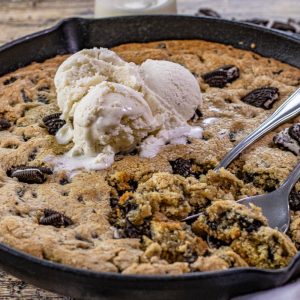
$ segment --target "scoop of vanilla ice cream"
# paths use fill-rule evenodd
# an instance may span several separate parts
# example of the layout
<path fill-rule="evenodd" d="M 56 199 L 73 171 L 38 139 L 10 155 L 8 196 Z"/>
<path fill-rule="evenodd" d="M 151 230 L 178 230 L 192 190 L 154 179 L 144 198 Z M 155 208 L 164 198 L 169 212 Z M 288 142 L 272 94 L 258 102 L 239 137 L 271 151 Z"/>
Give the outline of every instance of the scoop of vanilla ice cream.
<path fill-rule="evenodd" d="M 57 99 L 58 105 L 62 112 L 62 116 L 67 122 L 73 117 L 76 106 L 81 99 L 88 93 L 91 88 L 104 81 L 109 81 L 123 84 L 134 89 L 139 89 L 141 83 L 139 79 L 138 68 L 134 63 L 128 63 L 124 61 L 114 52 L 104 48 L 95 48 L 91 49 L 85 49 L 76 53 L 63 62 L 58 69 L 54 79 L 57 92 Z"/>
<path fill-rule="evenodd" d="M 145 84 L 151 91 L 150 94 L 154 93 L 157 97 L 147 97 L 149 104 L 153 111 L 157 110 L 159 107 L 163 106 L 165 112 L 169 112 L 173 119 L 176 117 L 185 122 L 191 119 L 197 108 L 201 107 L 202 103 L 201 93 L 199 85 L 192 73 L 184 67 L 176 63 L 160 60 L 154 60 L 148 59 L 140 66 L 140 73 Z M 156 101 L 151 101 L 151 99 L 155 99 Z M 159 99 L 159 103 L 155 102 Z"/>
<path fill-rule="evenodd" d="M 155 136 L 151 136 L 144 140 L 140 147 L 140 155 L 144 157 L 153 157 L 158 153 L 162 146 L 167 143 L 174 144 L 185 144 L 188 137 L 197 138 L 202 138 L 202 128 L 195 126 L 190 126 L 187 122 L 192 118 L 195 113 L 196 109 L 201 107 L 202 103 L 201 91 L 198 82 L 189 70 L 178 64 L 169 61 L 155 60 L 147 59 L 140 67 L 140 73 L 144 83 L 142 87 L 142 92 L 158 122 L 162 125 L 159 132 Z"/>
<path fill-rule="evenodd" d="M 61 144 L 66 144 L 73 140 L 73 126 L 72 122 L 75 110 L 78 104 L 89 91 L 93 87 L 104 81 L 116 82 L 132 88 L 136 90 L 140 89 L 142 84 L 137 65 L 123 61 L 116 53 L 105 48 L 93 48 L 80 51 L 71 56 L 60 65 L 55 76 L 54 81 L 56 88 L 58 105 L 62 112 L 62 118 L 67 122 L 59 131 L 57 135 L 57 141 Z"/>
<path fill-rule="evenodd" d="M 107 160 L 107 156 L 113 156 L 118 152 L 125 152 L 135 148 L 139 143 L 153 131 L 158 129 L 149 106 L 143 97 L 143 95 L 129 87 L 119 84 L 105 81 L 91 89 L 87 95 L 80 101 L 76 108 L 74 115 L 74 136 L 73 141 L 75 145 L 71 151 L 71 156 L 85 155 L 90 156 L 95 156 L 99 155 L 97 163 L 103 160 Z"/>
<path fill-rule="evenodd" d="M 200 89 L 197 81 L 191 73 L 181 65 L 166 61 L 147 60 L 140 66 L 123 61 L 116 53 L 104 48 L 83 50 L 69 57 L 59 68 L 55 76 L 58 104 L 63 113 L 62 117 L 67 123 L 56 133 L 56 139 L 61 144 L 65 144 L 73 140 L 74 146 L 68 154 L 58 162 L 62 168 L 73 169 L 79 167 L 85 167 L 89 169 L 99 169 L 108 167 L 113 163 L 115 152 L 127 152 L 138 146 L 141 156 L 148 157 L 154 157 L 165 143 L 178 144 L 185 144 L 188 137 L 200 138 L 202 134 L 202 128 L 189 125 L 187 121 L 191 119 L 196 109 L 201 107 L 202 102 Z M 78 157 L 76 163 L 70 158 Z"/>

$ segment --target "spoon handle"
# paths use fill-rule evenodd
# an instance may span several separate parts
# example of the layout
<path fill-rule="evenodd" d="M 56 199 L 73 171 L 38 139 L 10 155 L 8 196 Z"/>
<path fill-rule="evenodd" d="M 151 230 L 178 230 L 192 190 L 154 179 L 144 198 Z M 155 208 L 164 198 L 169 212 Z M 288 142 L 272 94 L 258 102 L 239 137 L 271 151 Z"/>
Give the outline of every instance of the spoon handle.
<path fill-rule="evenodd" d="M 296 165 L 293 170 L 285 181 L 280 188 L 282 190 L 284 190 L 284 193 L 289 194 L 291 191 L 293 187 L 299 179 L 300 177 L 300 160 Z"/>
<path fill-rule="evenodd" d="M 255 130 L 251 133 L 232 149 L 227 154 L 215 169 L 215 172 L 221 168 L 225 168 L 244 150 L 250 145 L 267 133 L 293 117 L 300 113 L 300 88 L 298 88 L 269 118 L 268 118 Z"/>

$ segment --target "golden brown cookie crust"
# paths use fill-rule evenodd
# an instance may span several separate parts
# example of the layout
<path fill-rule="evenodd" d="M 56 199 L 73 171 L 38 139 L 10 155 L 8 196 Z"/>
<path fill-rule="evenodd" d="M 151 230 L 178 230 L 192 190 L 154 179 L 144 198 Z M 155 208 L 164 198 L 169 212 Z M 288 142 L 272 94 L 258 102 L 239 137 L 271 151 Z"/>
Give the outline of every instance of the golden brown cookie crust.
<path fill-rule="evenodd" d="M 250 148 L 230 166 L 229 171 L 223 170 L 218 174 L 210 171 L 227 152 L 277 108 L 300 84 L 300 70 L 272 59 L 262 57 L 254 53 L 215 43 L 195 40 L 180 41 L 165 41 L 142 44 L 127 44 L 113 48 L 123 59 L 139 64 L 149 58 L 169 60 L 184 65 L 195 75 L 199 82 L 203 95 L 202 116 L 199 123 L 204 129 L 204 140 L 191 140 L 188 145 L 166 145 L 154 159 L 141 158 L 136 155 L 119 156 L 111 168 L 101 171 L 79 171 L 71 175 L 62 171 L 47 176 L 44 184 L 26 184 L 6 175 L 10 168 L 22 165 L 31 166 L 49 165 L 45 159 L 50 155 L 61 155 L 70 149 L 72 145 L 63 146 L 56 143 L 54 136 L 49 135 L 42 122 L 42 118 L 58 111 L 53 80 L 56 70 L 67 56 L 58 56 L 41 63 L 35 63 L 0 78 L 0 117 L 10 121 L 11 127 L 0 132 L 0 241 L 18 249 L 36 256 L 77 267 L 106 272 L 121 272 L 125 274 L 180 274 L 185 272 L 215 270 L 249 265 L 267 268 L 277 268 L 287 264 L 295 252 L 294 245 L 281 235 L 274 254 L 277 263 L 272 264 L 265 260 L 246 259 L 247 249 L 251 249 L 258 239 L 276 235 L 270 228 L 262 227 L 251 240 L 237 240 L 233 247 L 227 250 L 205 249 L 204 236 L 196 236 L 188 225 L 184 227 L 176 225 L 177 234 L 182 237 L 182 243 L 167 245 L 166 236 L 158 237 L 163 232 L 174 229 L 162 222 L 179 222 L 181 218 L 196 210 L 202 210 L 217 200 L 237 200 L 246 196 L 264 193 L 276 188 L 287 176 L 298 160 L 296 156 L 273 145 L 272 140 L 275 133 L 300 121 L 299 117 L 271 132 Z M 132 222 L 148 218 L 149 228 L 157 233 L 156 237 L 148 236 L 148 243 L 140 237 L 131 238 L 118 236 L 123 229 L 113 227 L 116 216 L 123 220 L 127 216 L 122 209 L 114 210 L 112 203 L 118 203 L 125 191 L 129 194 L 122 199 L 123 204 L 132 196 L 139 200 L 138 205 L 144 205 L 148 210 L 139 210 L 149 215 L 130 216 Z M 254 89 L 270 85 L 279 89 L 280 96 L 271 110 L 254 107 L 242 102 L 241 98 Z M 208 86 L 200 76 L 229 63 L 240 68 L 240 78 L 221 89 Z M 45 226 L 38 223 L 46 208 L 57 211 L 71 218 L 73 224 L 66 227 Z M 170 162 L 182 157 L 191 163 L 191 177 L 169 176 L 173 171 Z M 293 212 L 290 235 L 294 243 L 299 247 L 300 241 L 299 212 Z M 194 248 L 198 256 L 191 262 L 191 256 L 184 262 L 185 253 L 195 253 Z M 164 250 L 168 246 L 174 258 L 170 259 Z M 158 192 L 152 188 L 161 184 Z M 181 210 L 176 210 L 179 202 Z M 120 214 L 112 216 L 112 212 Z M 295 190 L 300 189 L 299 183 Z M 283 256 L 283 251 L 289 255 Z"/>

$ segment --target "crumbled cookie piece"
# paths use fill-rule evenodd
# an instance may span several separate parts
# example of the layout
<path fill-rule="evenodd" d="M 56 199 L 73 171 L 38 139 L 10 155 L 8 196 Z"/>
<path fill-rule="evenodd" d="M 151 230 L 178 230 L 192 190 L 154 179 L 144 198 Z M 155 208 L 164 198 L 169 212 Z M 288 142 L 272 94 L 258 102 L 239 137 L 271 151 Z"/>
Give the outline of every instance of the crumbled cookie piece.
<path fill-rule="evenodd" d="M 242 236 L 231 243 L 230 247 L 238 254 L 251 266 L 255 266 L 259 268 L 280 268 L 285 266 L 289 263 L 296 253 L 297 251 L 295 246 L 289 238 L 284 234 L 274 229 L 265 226 L 261 226 L 259 229 L 251 232 L 247 235 Z"/>
<path fill-rule="evenodd" d="M 107 180 L 110 185 L 111 186 L 115 189 L 116 193 L 116 194 L 120 196 L 126 192 L 133 191 L 135 191 L 137 187 L 137 182 L 134 178 L 134 175 L 126 172 L 120 171 L 119 171 L 110 175 Z"/>
<path fill-rule="evenodd" d="M 291 237 L 292 241 L 294 241 L 298 250 L 300 249 L 300 212 L 298 211 L 296 212 L 292 212 L 291 215 L 291 221 L 289 231 L 289 236 Z"/>
<path fill-rule="evenodd" d="M 208 248 L 208 247 L 205 241 L 193 234 L 188 225 L 180 222 L 162 222 L 152 221 L 151 224 L 151 240 L 159 245 L 161 249 L 160 253 L 160 257 L 166 260 L 171 263 L 178 261 L 183 262 L 194 262 L 198 256 L 201 256 L 205 254 Z M 145 244 L 151 246 L 151 241 L 147 239 Z"/>
<path fill-rule="evenodd" d="M 211 251 L 211 252 L 208 256 L 204 256 L 198 257 L 198 259 L 192 264 L 191 265 L 191 269 L 194 271 L 200 271 L 202 272 L 207 271 L 224 270 L 229 268 L 238 267 L 248 267 L 248 264 L 236 253 L 229 247 L 221 247 L 220 249 Z"/>
<path fill-rule="evenodd" d="M 148 180 L 138 186 L 135 192 L 125 192 L 120 198 L 113 198 L 117 201 L 112 203 L 111 223 L 126 234 L 128 235 L 128 225 L 130 229 L 130 233 L 138 234 L 133 237 L 141 237 L 142 235 L 151 236 L 149 229 L 149 219 L 155 219 L 166 218 L 172 220 L 181 220 L 191 214 L 194 210 L 205 206 L 208 200 L 201 194 L 205 192 L 205 184 L 201 184 L 195 179 L 191 177 L 187 178 L 177 175 L 173 175 L 168 173 L 156 173 Z M 136 230 L 132 231 L 133 227 Z M 130 186 L 126 186 L 128 189 Z"/>
<path fill-rule="evenodd" d="M 205 213 L 193 224 L 193 231 L 200 235 L 203 232 L 225 242 L 251 266 L 255 266 L 263 268 L 279 268 L 287 265 L 296 252 L 296 248 L 287 236 L 276 230 L 266 227 L 266 220 L 261 213 L 260 209 L 255 207 L 249 208 L 243 205 L 229 201 L 217 201 L 207 208 Z"/>
<path fill-rule="evenodd" d="M 203 184 L 194 178 L 191 177 L 185 178 L 179 175 L 174 175 L 167 173 L 156 173 L 147 181 L 139 185 L 136 191 L 142 195 L 149 195 L 150 200 L 152 196 L 157 199 L 153 201 L 154 206 L 152 206 L 155 212 L 159 210 L 155 206 L 155 202 L 157 203 L 162 202 L 161 211 L 166 211 L 166 215 L 169 217 L 184 218 L 191 211 L 189 207 L 190 206 L 204 207 L 207 203 L 207 201 L 202 194 L 205 188 L 205 184 Z"/>
<path fill-rule="evenodd" d="M 127 214 L 128 219 L 135 224 L 139 225 L 144 222 L 141 221 L 149 217 L 154 217 L 158 213 L 163 213 L 167 217 L 171 219 L 179 219 L 186 217 L 192 211 L 191 207 L 189 203 L 182 194 L 164 192 L 160 193 L 154 192 L 147 193 L 137 193 L 133 195 L 133 201 L 134 207 Z"/>
<path fill-rule="evenodd" d="M 198 220 L 193 225 L 193 231 L 201 235 L 203 232 L 227 243 L 229 243 L 242 236 L 246 236 L 252 232 L 258 230 L 262 226 L 267 225 L 267 220 L 262 214 L 260 209 L 254 206 L 250 208 L 232 201 L 215 201 L 212 205 L 207 208 L 203 214 L 199 216 Z"/>
<path fill-rule="evenodd" d="M 211 201 L 214 201 L 219 199 L 228 200 L 237 200 L 238 197 L 242 195 L 245 188 L 245 184 L 233 174 L 229 171 L 223 168 L 217 172 L 210 170 L 206 175 L 201 177 L 200 180 L 201 183 L 206 185 L 206 188 L 204 190 L 203 196 Z"/>

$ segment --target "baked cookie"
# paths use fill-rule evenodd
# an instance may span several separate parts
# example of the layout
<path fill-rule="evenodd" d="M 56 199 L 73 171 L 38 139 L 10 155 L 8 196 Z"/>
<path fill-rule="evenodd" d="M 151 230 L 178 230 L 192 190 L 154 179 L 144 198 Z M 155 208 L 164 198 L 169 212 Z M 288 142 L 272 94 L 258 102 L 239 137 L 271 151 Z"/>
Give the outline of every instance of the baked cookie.
<path fill-rule="evenodd" d="M 55 171 L 48 157 L 62 155 L 71 149 L 74 144 L 58 145 L 54 135 L 63 124 L 58 107 L 53 80 L 57 68 L 68 56 L 60 56 L 22 68 L 0 78 L 0 241 L 8 245 L 41 258 L 81 268 L 105 272 L 118 272 L 126 274 L 180 274 L 188 272 L 218 270 L 236 267 L 254 266 L 264 268 L 278 268 L 288 265 L 300 244 L 300 204 L 299 198 L 300 184 L 296 185 L 290 199 L 293 216 L 289 232 L 292 241 L 285 235 L 267 226 L 267 222 L 258 209 L 247 209 L 233 202 L 246 196 L 270 192 L 275 189 L 283 182 L 298 160 L 297 151 L 291 151 L 290 142 L 298 147 L 296 124 L 300 122 L 299 116 L 268 134 L 248 149 L 226 170 L 215 173 L 213 169 L 229 150 L 268 117 L 300 84 L 300 70 L 270 58 L 265 58 L 251 52 L 216 43 L 194 40 L 128 44 L 121 45 L 112 49 L 126 61 L 140 64 L 149 58 L 172 61 L 187 67 L 197 79 L 203 93 L 203 108 L 195 112 L 192 122 L 203 127 L 203 139 L 190 138 L 187 145 L 165 145 L 155 158 L 142 158 L 134 151 L 127 155 L 119 153 L 114 164 L 109 169 L 98 171 L 78 170 L 72 173 L 63 170 Z M 193 224 L 181 223 L 182 218 L 200 211 L 201 217 Z M 214 244 L 210 246 L 205 242 L 208 235 L 215 238 Z"/>

